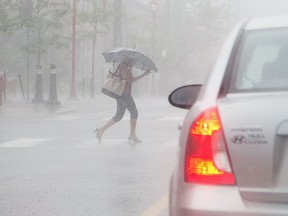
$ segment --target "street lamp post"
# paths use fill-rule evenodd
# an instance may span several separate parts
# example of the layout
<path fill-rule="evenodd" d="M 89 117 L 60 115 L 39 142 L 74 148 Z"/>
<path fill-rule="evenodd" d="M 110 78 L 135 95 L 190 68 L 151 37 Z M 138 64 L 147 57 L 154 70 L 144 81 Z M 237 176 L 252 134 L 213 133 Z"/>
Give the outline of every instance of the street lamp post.
<path fill-rule="evenodd" d="M 75 80 L 76 61 L 76 16 L 77 0 L 73 0 L 73 4 L 72 19 L 72 69 L 71 84 L 70 95 L 70 99 L 77 99 L 76 89 Z"/>

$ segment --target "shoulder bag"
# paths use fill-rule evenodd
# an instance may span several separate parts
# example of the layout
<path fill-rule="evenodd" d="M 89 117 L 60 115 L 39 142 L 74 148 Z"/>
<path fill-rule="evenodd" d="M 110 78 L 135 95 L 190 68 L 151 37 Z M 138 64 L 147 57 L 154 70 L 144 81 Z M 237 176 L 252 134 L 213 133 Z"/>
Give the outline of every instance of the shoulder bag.
<path fill-rule="evenodd" d="M 123 93 L 126 85 L 126 81 L 127 80 L 123 79 L 114 73 L 111 73 L 109 70 L 109 74 L 103 85 L 102 89 L 102 93 L 103 93 L 108 96 L 113 98 L 117 98 L 121 96 Z"/>

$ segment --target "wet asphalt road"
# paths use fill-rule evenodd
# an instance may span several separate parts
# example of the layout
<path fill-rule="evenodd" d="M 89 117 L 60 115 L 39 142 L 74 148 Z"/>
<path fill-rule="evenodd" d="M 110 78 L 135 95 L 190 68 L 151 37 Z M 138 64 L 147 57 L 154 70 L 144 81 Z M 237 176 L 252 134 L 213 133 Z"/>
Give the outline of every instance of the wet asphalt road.
<path fill-rule="evenodd" d="M 129 134 L 129 116 L 127 112 L 123 120 L 109 130 L 103 137 L 103 141 L 98 143 L 92 131 L 107 121 L 115 112 L 115 102 L 111 99 L 104 97 L 98 97 L 93 100 L 66 101 L 62 103 L 63 107 L 55 112 L 50 112 L 42 105 L 35 106 L 31 104 L 16 102 L 5 102 L 1 108 L 0 117 L 0 216 L 7 216 L 83 216 L 98 216 L 168 216 L 168 191 L 169 179 L 175 163 L 177 151 L 177 141 L 179 133 L 177 127 L 186 114 L 185 110 L 176 109 L 169 105 L 165 98 L 135 98 L 139 110 L 138 135 L 144 142 L 139 144 L 130 144 L 127 138 Z"/>

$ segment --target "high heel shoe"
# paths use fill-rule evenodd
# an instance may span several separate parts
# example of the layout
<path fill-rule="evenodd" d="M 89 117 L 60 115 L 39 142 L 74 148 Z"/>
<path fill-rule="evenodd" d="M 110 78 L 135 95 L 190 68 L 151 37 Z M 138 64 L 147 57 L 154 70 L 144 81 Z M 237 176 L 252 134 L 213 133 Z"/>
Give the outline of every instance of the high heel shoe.
<path fill-rule="evenodd" d="M 129 143 L 134 143 L 134 144 L 138 143 L 142 143 L 142 140 L 138 139 L 140 138 L 134 137 L 128 137 Z"/>
<path fill-rule="evenodd" d="M 96 133 L 96 136 L 99 142 L 101 142 L 101 138 L 103 137 L 100 136 L 99 129 L 98 128 L 94 130 L 94 133 Z"/>

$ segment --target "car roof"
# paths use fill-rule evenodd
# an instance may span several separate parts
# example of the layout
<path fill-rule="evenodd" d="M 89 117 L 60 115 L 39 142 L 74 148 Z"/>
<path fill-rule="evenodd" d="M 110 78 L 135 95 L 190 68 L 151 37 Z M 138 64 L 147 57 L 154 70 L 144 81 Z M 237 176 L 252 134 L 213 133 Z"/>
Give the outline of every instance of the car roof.
<path fill-rule="evenodd" d="M 249 19 L 250 20 L 246 21 L 246 26 L 243 28 L 246 30 L 255 30 L 260 29 L 275 28 L 288 27 L 288 16 L 275 16 L 273 17 L 261 17 Z"/>

